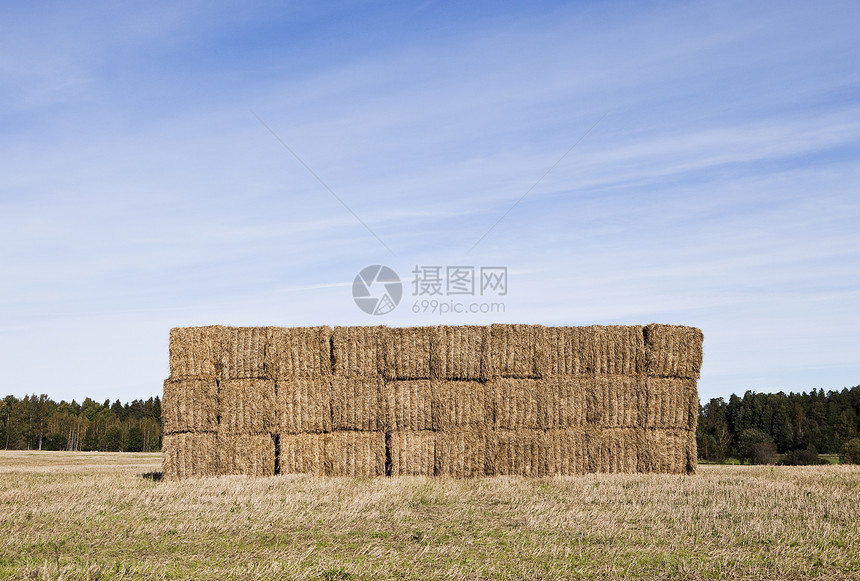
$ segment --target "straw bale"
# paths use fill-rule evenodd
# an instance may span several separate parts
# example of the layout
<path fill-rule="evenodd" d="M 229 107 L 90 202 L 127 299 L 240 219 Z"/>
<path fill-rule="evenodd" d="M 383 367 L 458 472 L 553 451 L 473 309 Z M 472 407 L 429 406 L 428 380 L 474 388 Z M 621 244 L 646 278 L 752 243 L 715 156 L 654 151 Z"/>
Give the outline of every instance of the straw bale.
<path fill-rule="evenodd" d="M 547 396 L 547 386 L 542 380 L 501 378 L 490 381 L 488 385 L 492 400 L 493 425 L 495 429 L 507 430 L 536 429 L 542 427 L 539 420 L 545 407 L 544 400 Z"/>
<path fill-rule="evenodd" d="M 603 431 L 603 440 L 607 465 L 607 472 L 615 472 L 632 473 L 637 471 L 639 460 L 639 451 L 641 447 L 641 430 L 637 428 L 625 428 L 608 428 Z"/>
<path fill-rule="evenodd" d="M 692 327 L 652 324 L 644 327 L 646 366 L 648 375 L 663 377 L 674 377 L 694 379 L 699 379 L 703 353 L 702 349 L 703 339 L 702 331 Z"/>
<path fill-rule="evenodd" d="M 331 434 L 281 434 L 279 438 L 279 474 L 309 474 L 315 476 L 325 476 L 331 472 L 330 462 L 327 453 Z"/>
<path fill-rule="evenodd" d="M 332 428 L 332 380 L 330 376 L 323 378 L 304 378 L 284 379 L 276 382 L 276 416 L 280 431 L 288 434 L 330 432 Z"/>
<path fill-rule="evenodd" d="M 218 474 L 217 461 L 217 435 L 213 433 L 178 433 L 163 435 L 162 458 L 163 477 L 168 480 L 174 480 L 190 477 L 212 476 Z"/>
<path fill-rule="evenodd" d="M 269 329 L 269 335 L 264 356 L 265 375 L 270 379 L 314 378 L 329 377 L 332 373 L 332 329 L 326 325 L 317 327 L 291 328 L 273 327 Z"/>
<path fill-rule="evenodd" d="M 224 363 L 221 374 L 221 379 L 240 379 L 265 378 L 264 355 L 267 346 L 269 334 L 269 327 L 226 327 L 224 333 L 224 352 L 223 359 Z"/>
<path fill-rule="evenodd" d="M 488 430 L 481 428 L 440 432 L 436 432 L 435 449 L 435 462 L 434 475 L 439 476 L 444 476 L 456 478 L 465 478 L 483 476 L 486 472 L 487 444 Z"/>
<path fill-rule="evenodd" d="M 170 378 L 197 377 L 218 377 L 223 369 L 223 358 L 226 328 L 222 326 L 174 328 L 170 330 L 169 353 Z"/>
<path fill-rule="evenodd" d="M 654 377 L 648 377 L 646 381 L 647 407 L 644 425 L 648 427 L 695 429 L 698 415 L 698 397 L 695 379 L 677 379 Z"/>
<path fill-rule="evenodd" d="M 516 378 L 532 378 L 537 379 L 548 375 L 548 366 L 545 354 L 545 327 L 538 325 L 524 325 L 516 324 L 512 325 L 494 324 L 490 330 L 490 350 L 489 357 L 491 377 Z"/>
<path fill-rule="evenodd" d="M 390 448 L 391 470 L 391 476 L 432 476 L 435 472 L 435 450 L 437 433 L 432 431 L 395 431 L 390 433 L 389 444 Z"/>
<path fill-rule="evenodd" d="M 644 432 L 645 445 L 648 450 L 647 457 L 648 461 L 644 466 L 644 471 L 662 473 L 685 474 L 692 472 L 689 457 L 691 447 L 689 441 L 690 437 L 695 438 L 695 434 L 688 430 L 665 428 L 647 428 Z"/>
<path fill-rule="evenodd" d="M 545 429 L 564 429 L 578 427 L 586 423 L 586 399 L 593 388 L 594 377 L 586 375 L 556 375 L 543 380 L 541 388 L 543 392 L 542 403 L 538 418 L 538 426 Z"/>
<path fill-rule="evenodd" d="M 487 474 L 494 475 L 546 476 L 555 473 L 555 463 L 550 455 L 552 448 L 549 444 L 548 434 L 544 430 L 522 429 L 520 430 L 496 430 L 492 432 L 493 445 L 487 447 L 492 453 L 487 462 Z"/>
<path fill-rule="evenodd" d="M 384 355 L 386 332 L 385 326 L 369 326 L 367 327 L 335 327 L 332 336 L 332 355 L 334 373 L 339 376 L 346 377 L 364 377 L 381 376 L 384 371 Z"/>
<path fill-rule="evenodd" d="M 384 386 L 385 418 L 385 428 L 390 431 L 407 430 L 413 431 L 433 429 L 433 415 L 432 411 L 433 399 L 433 392 L 430 380 L 404 380 L 386 382 Z"/>
<path fill-rule="evenodd" d="M 367 432 L 345 431 L 328 434 L 326 451 L 328 472 L 329 476 L 361 476 L 368 477 L 385 475 L 386 461 L 386 437 L 384 432 Z"/>
<path fill-rule="evenodd" d="M 568 375 L 600 373 L 619 374 L 636 374 L 644 371 L 645 353 L 643 328 L 639 326 L 592 326 L 588 327 L 547 327 L 545 331 L 545 348 L 548 374 Z"/>
<path fill-rule="evenodd" d="M 197 379 L 169 379 L 164 381 L 164 388 L 162 402 L 162 416 L 164 433 L 169 434 L 190 431 L 216 431 L 218 427 L 218 412 L 217 408 L 218 388 L 217 380 L 211 377 Z"/>
<path fill-rule="evenodd" d="M 341 377 L 335 376 L 332 381 L 331 399 L 332 421 L 332 430 L 355 430 L 374 431 L 385 430 L 385 420 L 384 382 L 381 377 Z"/>
<path fill-rule="evenodd" d="M 241 434 L 219 434 L 217 441 L 217 468 L 219 474 L 228 475 L 271 476 L 275 474 L 275 442 L 270 434 L 249 435 Z"/>
<path fill-rule="evenodd" d="M 409 327 L 407 328 L 386 328 L 384 334 L 383 367 L 383 374 L 387 380 L 431 379 L 431 344 L 436 332 L 435 327 Z"/>
<path fill-rule="evenodd" d="M 684 436 L 685 464 L 685 470 L 686 474 L 695 474 L 697 471 L 697 444 L 695 430 L 686 430 Z"/>
<path fill-rule="evenodd" d="M 438 379 L 473 381 L 486 381 L 490 378 L 489 361 L 490 328 L 485 326 L 441 326 L 436 329 L 431 344 L 431 374 L 433 378 Z"/>
<path fill-rule="evenodd" d="M 595 422 L 605 427 L 633 427 L 646 425 L 648 404 L 647 395 L 646 378 L 641 375 L 596 375 L 593 379 L 594 396 L 591 401 L 597 406 L 592 412 Z"/>
<path fill-rule="evenodd" d="M 461 381 L 440 380 L 431 382 L 432 394 L 432 430 L 461 430 L 467 428 L 483 428 L 492 426 L 493 410 L 493 397 L 488 396 L 488 384 L 476 381 Z"/>
<path fill-rule="evenodd" d="M 270 380 L 254 379 L 222 380 L 219 385 L 219 403 L 220 417 L 219 430 L 226 434 L 255 434 L 272 433 L 276 428 L 275 382 Z"/>

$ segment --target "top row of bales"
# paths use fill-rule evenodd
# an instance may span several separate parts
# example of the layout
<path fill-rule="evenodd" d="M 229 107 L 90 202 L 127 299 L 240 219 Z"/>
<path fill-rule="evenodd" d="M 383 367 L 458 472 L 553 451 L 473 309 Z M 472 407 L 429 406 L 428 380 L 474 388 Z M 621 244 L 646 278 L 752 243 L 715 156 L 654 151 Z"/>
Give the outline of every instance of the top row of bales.
<path fill-rule="evenodd" d="M 563 375 L 594 374 L 641 375 L 671 378 L 698 379 L 702 360 L 702 332 L 696 328 L 656 324 L 635 326 L 546 327 L 539 325 L 496 324 L 489 326 L 447 326 L 392 328 L 382 326 L 360 327 L 234 327 L 218 326 L 175 328 L 170 331 L 170 378 L 263 379 L 318 378 L 334 375 L 344 377 L 379 377 L 389 380 L 441 379 L 445 380 L 486 381 L 495 378 L 539 379 Z"/>

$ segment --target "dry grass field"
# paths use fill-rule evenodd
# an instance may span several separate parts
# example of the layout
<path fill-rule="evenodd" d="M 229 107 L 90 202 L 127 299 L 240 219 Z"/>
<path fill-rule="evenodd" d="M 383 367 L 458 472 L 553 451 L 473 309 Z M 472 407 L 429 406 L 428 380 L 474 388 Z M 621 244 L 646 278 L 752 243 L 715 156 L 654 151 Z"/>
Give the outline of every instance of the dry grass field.
<path fill-rule="evenodd" d="M 228 477 L 162 483 L 144 475 L 161 469 L 158 454 L 0 452 L 0 579 L 446 579 L 671 578 L 860 579 L 860 468 L 844 466 L 797 467 L 701 466 L 697 476 L 610 474 L 541 479 L 503 477 L 466 480 L 419 478 L 314 478 L 294 476 L 255 479 Z"/>

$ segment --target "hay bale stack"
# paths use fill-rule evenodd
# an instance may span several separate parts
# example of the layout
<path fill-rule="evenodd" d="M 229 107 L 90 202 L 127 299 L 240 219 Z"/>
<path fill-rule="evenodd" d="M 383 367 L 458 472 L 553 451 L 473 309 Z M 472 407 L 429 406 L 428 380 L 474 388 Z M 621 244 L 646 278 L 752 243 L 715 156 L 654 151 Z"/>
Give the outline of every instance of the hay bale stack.
<path fill-rule="evenodd" d="M 384 396 L 384 380 L 380 377 L 345 377 L 335 376 L 332 381 L 331 397 L 332 425 L 332 431 L 348 430 L 353 431 L 381 431 L 385 429 Z"/>
<path fill-rule="evenodd" d="M 216 379 L 212 377 L 201 377 L 203 378 L 169 379 L 164 381 L 162 404 L 162 415 L 164 434 L 170 434 L 184 432 L 215 432 L 218 428 L 218 384 Z"/>
<path fill-rule="evenodd" d="M 703 336 L 701 330 L 691 327 L 654 324 L 644 327 L 647 373 L 652 376 L 699 379 L 703 354 L 702 348 Z"/>
<path fill-rule="evenodd" d="M 332 336 L 332 353 L 334 374 L 339 377 L 371 377 L 382 376 L 384 372 L 384 341 L 386 337 L 386 329 L 383 325 L 372 327 L 335 327 Z"/>
<path fill-rule="evenodd" d="M 275 382 L 270 380 L 254 379 L 235 379 L 221 381 L 219 385 L 219 431 L 226 434 L 270 434 L 276 431 L 276 412 Z"/>
<path fill-rule="evenodd" d="M 431 382 L 432 396 L 432 429 L 439 431 L 459 431 L 471 428 L 481 428 L 492 427 L 493 417 L 493 399 L 488 393 L 488 386 L 484 383 L 476 381 L 461 381 L 439 380 Z"/>
<path fill-rule="evenodd" d="M 455 478 L 468 478 L 486 475 L 487 447 L 488 430 L 480 428 L 473 429 L 436 432 L 435 439 L 434 472 L 435 476 L 443 476 Z"/>
<path fill-rule="evenodd" d="M 437 330 L 433 327 L 414 327 L 412 328 L 387 328 L 384 334 L 383 365 L 383 375 L 388 380 L 402 380 L 431 379 L 431 360 L 432 342 Z"/>
<path fill-rule="evenodd" d="M 226 327 L 220 326 L 174 328 L 170 330 L 169 355 L 170 377 L 174 379 L 185 378 L 210 377 L 218 377 L 223 369 L 224 344 L 226 340 Z"/>
<path fill-rule="evenodd" d="M 277 427 L 278 431 L 289 434 L 310 433 L 320 433 L 332 431 L 332 381 L 330 377 L 324 378 L 296 378 L 279 380 L 275 382 L 275 407 Z"/>
<path fill-rule="evenodd" d="M 316 378 L 327 377 L 332 374 L 332 329 L 326 326 L 303 328 L 270 328 L 264 356 L 264 365 L 267 378 L 276 380 L 300 378 Z"/>
<path fill-rule="evenodd" d="M 388 441 L 389 452 L 391 463 L 391 476 L 433 476 L 435 472 L 435 450 L 437 433 L 432 431 L 396 431 L 389 434 Z"/>
<path fill-rule="evenodd" d="M 169 480 L 191 477 L 200 477 L 218 475 L 217 438 L 216 433 L 178 433 L 176 434 L 164 434 L 163 439 L 162 469 L 164 477 Z"/>
<path fill-rule="evenodd" d="M 413 431 L 433 429 L 433 391 L 430 379 L 420 380 L 388 381 L 384 384 L 384 412 L 385 416 L 384 427 L 390 431 L 408 430 Z"/>
<path fill-rule="evenodd" d="M 219 474 L 257 476 L 271 476 L 275 474 L 275 443 L 271 435 L 267 434 L 254 435 L 242 434 L 219 434 L 217 440 L 217 469 Z"/>
<path fill-rule="evenodd" d="M 447 380 L 478 381 L 487 381 L 490 376 L 489 349 L 490 337 L 490 328 L 483 326 L 441 326 L 436 328 L 431 345 L 431 373 L 433 378 Z"/>
<path fill-rule="evenodd" d="M 166 478 L 220 474 L 266 475 L 276 473 L 369 476 L 386 474 L 469 477 L 487 474 L 549 475 L 594 472 L 650 472 L 693 473 L 696 468 L 695 428 L 698 415 L 697 380 L 701 365 L 701 330 L 664 325 L 543 328 L 538 325 L 494 325 L 490 327 L 433 327 L 390 329 L 383 327 L 321 327 L 301 329 L 212 326 L 171 330 L 170 377 L 163 385 L 164 467 Z"/>
<path fill-rule="evenodd" d="M 490 377 L 513 378 L 525 379 L 529 378 L 538 379 L 547 375 L 549 370 L 545 352 L 545 328 L 540 325 L 525 325 L 515 324 L 511 325 L 493 324 L 490 330 Z"/>

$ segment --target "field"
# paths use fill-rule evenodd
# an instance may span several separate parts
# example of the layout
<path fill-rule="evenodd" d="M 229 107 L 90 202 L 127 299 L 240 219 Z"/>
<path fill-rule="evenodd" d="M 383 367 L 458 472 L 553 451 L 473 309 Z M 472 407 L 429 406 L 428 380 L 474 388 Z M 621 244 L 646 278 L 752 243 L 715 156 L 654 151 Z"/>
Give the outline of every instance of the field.
<path fill-rule="evenodd" d="M 326 479 L 286 476 L 257 479 L 227 477 L 177 482 L 157 482 L 151 474 L 160 470 L 160 455 L 0 451 L 0 579 L 283 579 L 448 579 L 471 578 L 507 579 L 606 578 L 860 578 L 860 468 L 847 466 L 793 467 L 701 466 L 697 476 L 657 475 L 596 475 L 547 479 L 495 478 L 456 481 L 422 478 Z"/>

